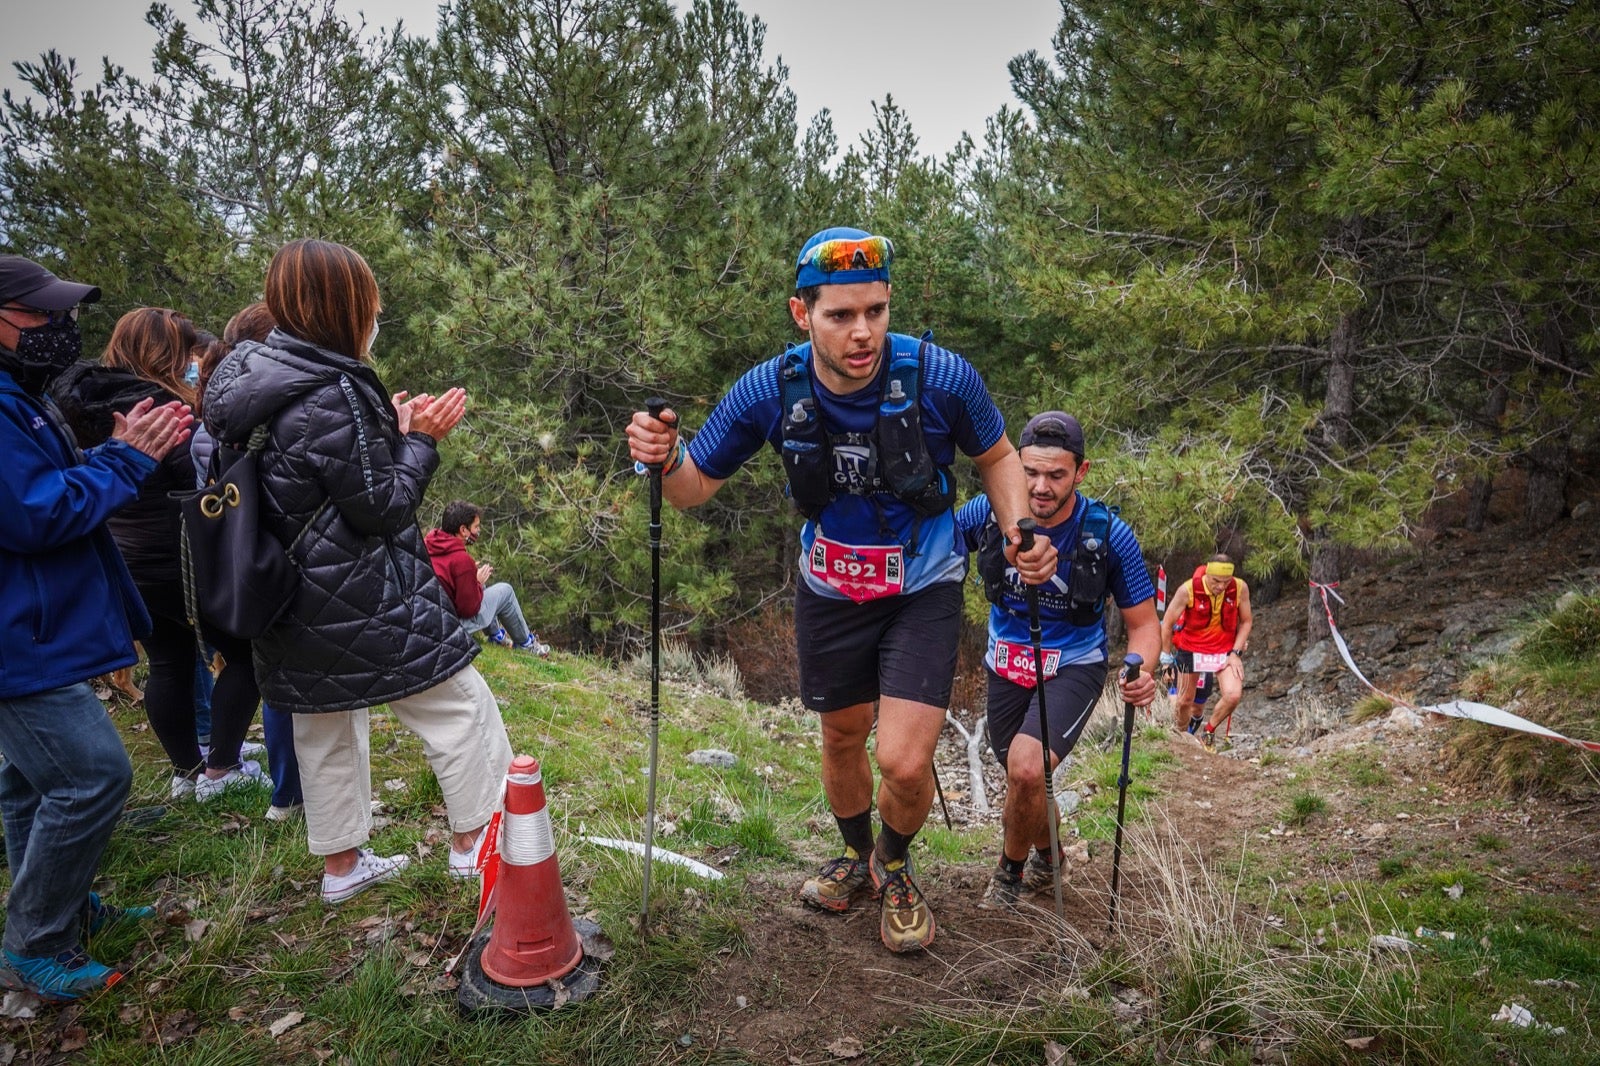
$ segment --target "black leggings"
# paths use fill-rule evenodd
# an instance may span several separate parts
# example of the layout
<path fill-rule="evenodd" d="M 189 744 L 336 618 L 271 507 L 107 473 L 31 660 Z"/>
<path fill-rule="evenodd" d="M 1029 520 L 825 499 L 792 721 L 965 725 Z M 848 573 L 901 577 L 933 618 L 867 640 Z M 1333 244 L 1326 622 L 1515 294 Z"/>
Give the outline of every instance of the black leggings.
<path fill-rule="evenodd" d="M 192 776 L 201 765 L 194 711 L 194 671 L 198 652 L 194 628 L 188 623 L 177 581 L 158 584 L 139 584 L 139 590 L 153 621 L 153 632 L 142 642 L 150 665 L 144 700 L 147 718 L 178 776 Z M 205 639 L 223 656 L 225 667 L 217 676 L 212 696 L 212 742 L 205 766 L 223 771 L 240 765 L 240 750 L 260 699 L 253 668 L 250 643 L 204 626 Z"/>

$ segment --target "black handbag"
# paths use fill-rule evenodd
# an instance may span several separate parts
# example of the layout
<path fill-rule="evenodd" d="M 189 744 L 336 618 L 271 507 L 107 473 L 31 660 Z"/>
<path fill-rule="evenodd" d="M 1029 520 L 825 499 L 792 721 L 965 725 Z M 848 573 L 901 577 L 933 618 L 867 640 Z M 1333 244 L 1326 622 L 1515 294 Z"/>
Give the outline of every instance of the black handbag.
<path fill-rule="evenodd" d="M 291 605 L 302 577 L 289 551 L 262 523 L 258 458 L 268 436 L 267 426 L 256 427 L 243 451 L 217 442 L 205 488 L 172 494 L 179 499 L 181 514 L 181 562 L 186 610 L 191 624 L 205 623 L 237 638 L 254 639 L 266 632 Z M 299 536 L 315 523 L 315 513 Z"/>

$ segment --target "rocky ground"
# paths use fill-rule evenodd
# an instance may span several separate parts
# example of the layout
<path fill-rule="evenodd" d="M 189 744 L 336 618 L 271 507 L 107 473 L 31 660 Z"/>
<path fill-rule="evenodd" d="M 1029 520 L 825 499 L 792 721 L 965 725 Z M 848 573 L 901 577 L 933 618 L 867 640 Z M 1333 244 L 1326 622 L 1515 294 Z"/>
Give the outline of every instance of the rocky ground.
<path fill-rule="evenodd" d="M 1228 749 L 1211 756 L 1185 734 L 1169 737 L 1178 767 L 1163 779 L 1152 819 L 1205 858 L 1251 851 L 1276 869 L 1290 868 L 1289 897 L 1311 885 L 1377 879 L 1379 860 L 1402 851 L 1466 854 L 1485 838 L 1499 842 L 1488 877 L 1526 891 L 1588 898 L 1581 920 L 1600 919 L 1580 856 L 1600 857 L 1600 803 L 1592 797 L 1560 801 L 1492 796 L 1479 785 L 1451 782 L 1443 749 L 1451 724 L 1401 707 L 1358 725 L 1348 721 L 1352 704 L 1371 691 L 1342 662 L 1330 640 L 1307 644 L 1306 600 L 1296 591 L 1257 608 L 1244 697 Z M 941 932 L 933 950 L 911 960 L 891 956 L 877 944 L 875 907 L 840 916 L 809 912 L 792 899 L 803 869 L 752 883 L 751 951 L 711 961 L 703 1010 L 664 1023 L 695 1029 L 695 1040 L 777 1062 L 823 1062 L 851 1058 L 918 1008 L 937 1012 L 987 1003 L 1019 1009 L 1043 988 L 1069 983 L 1072 968 L 1105 945 L 1110 850 L 1071 840 L 1067 920 L 1076 932 L 1065 952 L 1050 951 L 1038 908 L 1019 916 L 979 908 L 987 864 L 928 864 L 918 876 L 937 908 Z M 1399 558 L 1354 561 L 1339 586 L 1338 624 L 1361 671 L 1380 689 L 1418 705 L 1456 699 L 1460 682 L 1478 663 L 1512 647 L 1521 624 L 1569 590 L 1600 587 L 1600 513 L 1581 504 L 1573 517 L 1540 536 L 1528 537 L 1508 514 L 1477 535 L 1450 527 L 1424 530 L 1413 553 Z M 1318 762 L 1348 752 L 1370 760 L 1388 780 L 1376 809 L 1371 793 L 1329 786 L 1324 813 L 1300 828 L 1284 824 L 1285 785 L 1310 779 Z M 986 814 L 973 802 L 967 744 L 954 726 L 945 731 L 937 765 L 957 828 L 997 823 L 1004 782 L 990 755 L 980 752 Z M 1129 854 L 1124 863 L 1123 911 L 1136 926 L 1162 884 L 1147 855 Z M 1068 807 L 1078 798 L 1070 765 L 1056 779 Z M 982 730 L 981 718 L 958 710 L 961 728 Z M 1104 732 L 1118 712 L 1109 700 L 1101 708 Z M 831 827 L 817 826 L 818 847 L 825 849 Z M 1162 700 L 1154 719 L 1171 721 Z M 1284 757 L 1263 760 L 1268 745 Z"/>

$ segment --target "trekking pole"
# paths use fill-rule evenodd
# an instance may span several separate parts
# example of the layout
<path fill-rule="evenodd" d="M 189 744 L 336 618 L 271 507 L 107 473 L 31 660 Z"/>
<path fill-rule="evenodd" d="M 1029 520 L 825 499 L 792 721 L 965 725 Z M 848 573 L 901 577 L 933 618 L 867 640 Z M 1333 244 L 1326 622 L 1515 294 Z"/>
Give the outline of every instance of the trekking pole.
<path fill-rule="evenodd" d="M 650 524 L 649 528 L 652 577 L 651 602 L 651 691 L 646 822 L 642 904 L 640 928 L 642 940 L 648 933 L 649 909 L 655 817 L 659 730 L 660 630 L 660 564 L 662 492 L 662 464 L 649 464 L 650 495 Z M 660 421 L 668 402 L 659 397 L 651 397 L 646 402 L 650 415 Z"/>
<path fill-rule="evenodd" d="M 936 791 L 942 810 L 947 829 L 953 831 L 953 824 L 939 777 L 936 762 L 932 764 L 932 773 Z"/>
<path fill-rule="evenodd" d="M 1036 586 L 1024 583 L 1024 589 L 1029 613 L 1030 633 L 1039 706 L 1046 818 L 1048 824 L 1056 914 L 1059 923 L 1058 938 L 1064 932 L 1065 924 L 1064 902 L 1060 874 L 1061 849 L 1059 835 L 1058 812 L 1054 794 L 1050 744 L 1051 736 L 1046 704 L 1044 665 L 1042 647 L 1042 632 Z M 1032 550 L 1037 521 L 1031 517 L 1020 519 L 1017 525 L 1021 536 L 1020 551 Z"/>
<path fill-rule="evenodd" d="M 1115 933 L 1126 792 L 1130 782 L 1129 769 L 1132 730 L 1135 712 L 1134 704 L 1130 701 L 1125 701 L 1121 771 L 1118 781 L 1119 788 L 1111 885 L 1110 916 L 1110 932 Z M 1130 683 L 1138 678 L 1143 662 L 1142 657 L 1134 653 L 1129 653 L 1125 656 L 1122 676 L 1125 683 Z"/>

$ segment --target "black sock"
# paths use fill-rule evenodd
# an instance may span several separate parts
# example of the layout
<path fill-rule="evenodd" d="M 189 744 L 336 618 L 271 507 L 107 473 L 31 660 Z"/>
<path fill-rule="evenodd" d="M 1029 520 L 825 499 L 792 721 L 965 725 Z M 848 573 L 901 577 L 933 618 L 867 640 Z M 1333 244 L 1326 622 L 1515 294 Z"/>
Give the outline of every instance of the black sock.
<path fill-rule="evenodd" d="M 854 857 L 858 859 L 865 858 L 870 854 L 874 845 L 871 820 L 871 806 L 858 815 L 847 817 L 835 817 L 846 847 L 855 853 Z"/>
<path fill-rule="evenodd" d="M 882 845 L 881 856 L 886 864 L 905 859 L 908 853 L 910 845 L 915 835 L 915 831 L 909 834 L 902 834 L 883 822 L 878 842 Z"/>
<path fill-rule="evenodd" d="M 1036 853 L 1041 861 L 1047 865 L 1052 864 L 1052 858 L 1047 847 L 1037 847 Z"/>
<path fill-rule="evenodd" d="M 1001 869 L 1015 876 L 1021 876 L 1024 872 L 1026 860 L 1024 859 L 1014 860 L 1005 855 L 1004 851 L 1002 851 L 999 865 Z"/>

